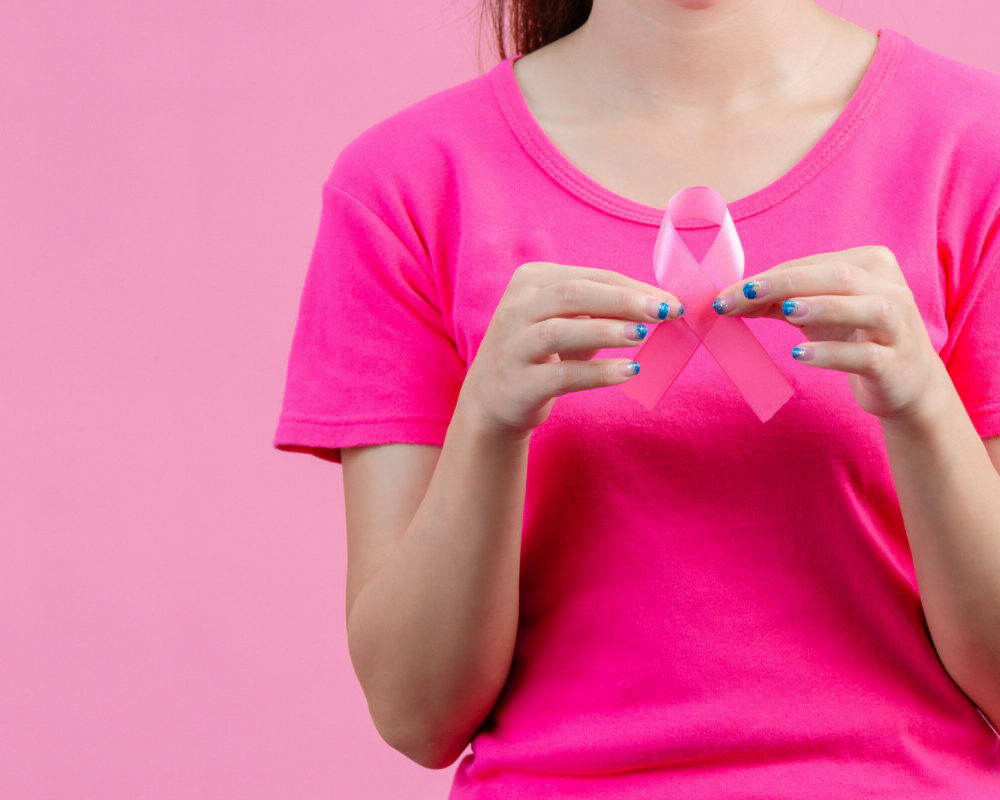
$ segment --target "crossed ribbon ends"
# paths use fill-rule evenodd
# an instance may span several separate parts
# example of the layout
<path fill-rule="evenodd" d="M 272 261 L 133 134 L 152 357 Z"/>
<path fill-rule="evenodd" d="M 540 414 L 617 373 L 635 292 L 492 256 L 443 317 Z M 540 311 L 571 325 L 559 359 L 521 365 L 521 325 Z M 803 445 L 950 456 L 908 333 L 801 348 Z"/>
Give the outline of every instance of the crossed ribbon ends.
<path fill-rule="evenodd" d="M 679 319 L 658 323 L 633 359 L 641 365 L 639 373 L 618 386 L 629 396 L 651 409 L 657 404 L 700 345 L 704 345 L 743 396 L 762 423 L 766 421 L 794 394 L 792 387 L 742 318 L 718 315 L 712 308 L 712 301 L 721 289 L 744 278 L 744 251 L 724 198 L 709 186 L 693 186 L 681 190 L 670 199 L 653 250 L 654 273 L 658 284 L 685 301 L 685 314 Z M 699 264 L 681 239 L 675 225 L 687 219 L 707 220 L 720 226 L 716 237 Z"/>

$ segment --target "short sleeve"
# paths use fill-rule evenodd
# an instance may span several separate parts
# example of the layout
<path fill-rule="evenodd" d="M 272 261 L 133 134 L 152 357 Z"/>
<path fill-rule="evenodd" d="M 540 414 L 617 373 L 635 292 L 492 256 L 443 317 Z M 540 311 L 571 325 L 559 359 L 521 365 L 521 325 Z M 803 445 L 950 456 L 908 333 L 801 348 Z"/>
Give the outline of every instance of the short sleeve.
<path fill-rule="evenodd" d="M 419 259 L 381 217 L 345 189 L 328 181 L 323 186 L 321 219 L 304 284 L 288 362 L 284 398 L 272 445 L 278 450 L 307 453 L 341 464 L 341 447 L 399 442 L 442 445 L 467 368 L 444 324 L 435 276 L 427 258 Z"/>
<path fill-rule="evenodd" d="M 985 438 L 1000 435 L 1000 304 L 1000 237 L 994 224 L 992 242 L 985 250 L 969 281 L 949 326 L 948 340 L 942 350 L 944 363 L 980 437 Z"/>

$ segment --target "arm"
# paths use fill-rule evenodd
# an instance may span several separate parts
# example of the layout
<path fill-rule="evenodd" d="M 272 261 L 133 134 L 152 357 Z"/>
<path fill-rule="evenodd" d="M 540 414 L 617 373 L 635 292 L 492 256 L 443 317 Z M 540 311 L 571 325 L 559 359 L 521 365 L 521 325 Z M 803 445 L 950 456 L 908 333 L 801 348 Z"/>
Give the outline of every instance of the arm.
<path fill-rule="evenodd" d="M 677 297 L 611 270 L 545 262 L 526 262 L 513 273 L 466 375 L 430 481 L 407 481 L 365 456 L 365 466 L 345 461 L 345 492 L 352 507 L 359 498 L 363 512 L 358 518 L 349 508 L 349 540 L 362 535 L 374 557 L 363 560 L 360 575 L 355 570 L 357 548 L 349 543 L 349 567 L 347 620 L 350 652 L 377 728 L 388 743 L 422 765 L 434 768 L 446 767 L 461 753 L 492 708 L 507 679 L 514 652 L 519 614 L 520 553 L 530 432 L 547 418 L 558 395 L 622 383 L 637 373 L 630 358 L 596 358 L 602 348 L 629 346 L 647 335 L 646 325 L 683 313 Z M 387 526 L 372 521 L 384 515 L 386 479 L 407 489 L 387 494 L 394 518 Z M 399 539 L 391 548 L 377 543 L 388 536 Z"/>
<path fill-rule="evenodd" d="M 906 419 L 881 419 L 881 423 L 929 629 L 941 662 L 958 685 L 982 710 L 996 728 L 1000 728 L 1000 437 L 981 440 L 942 364 L 940 377 L 934 384 L 935 401 L 924 414 Z"/>
<path fill-rule="evenodd" d="M 529 437 L 489 433 L 461 395 L 427 488 L 404 530 L 394 533 L 395 546 L 382 544 L 384 556 L 378 566 L 369 558 L 367 570 L 356 545 L 349 559 L 347 622 L 350 655 L 378 731 L 388 744 L 427 768 L 445 768 L 459 756 L 496 701 L 509 673 L 517 630 L 520 548 Z M 403 485 L 392 476 L 392 465 L 381 457 L 392 448 L 364 448 L 383 451 L 379 458 L 344 457 L 345 496 L 349 507 L 349 537 L 390 535 L 378 528 L 376 519 L 391 514 L 386 489 Z M 415 504 L 424 487 L 411 487 L 410 500 L 394 501 Z"/>
<path fill-rule="evenodd" d="M 800 327 L 808 341 L 794 348 L 792 355 L 811 367 L 849 372 L 851 389 L 861 408 L 879 418 L 915 568 L 922 603 L 937 655 L 954 680 L 996 726 L 1000 719 L 1000 512 L 1000 446 L 980 440 L 946 367 L 934 349 L 912 293 L 893 252 L 878 244 L 819 254 L 782 263 L 722 292 L 714 305 L 718 313 L 775 317 Z"/>

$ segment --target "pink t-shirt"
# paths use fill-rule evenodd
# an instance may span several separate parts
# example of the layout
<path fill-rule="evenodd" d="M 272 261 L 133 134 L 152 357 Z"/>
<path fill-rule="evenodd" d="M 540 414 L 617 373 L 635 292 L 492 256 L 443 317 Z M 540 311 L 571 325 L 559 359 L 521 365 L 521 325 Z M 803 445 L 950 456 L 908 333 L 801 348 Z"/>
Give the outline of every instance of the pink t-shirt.
<path fill-rule="evenodd" d="M 767 424 L 761 424 L 711 356 L 700 347 L 656 409 L 648 410 L 613 386 L 562 395 L 530 441 L 521 559 L 519 628 L 510 679 L 456 770 L 450 800 L 565 797 L 699 800 L 1000 797 L 1000 736 L 940 663 L 929 635 L 878 419 L 857 407 L 845 372 L 816 368 L 791 358 L 802 332 L 782 320 L 746 319 L 796 392 Z M 612 269 L 653 284 L 652 248 L 664 211 L 620 196 L 581 171 L 549 140 L 524 101 L 512 68 L 514 56 L 471 80 L 432 95 L 365 130 L 341 152 L 323 188 L 319 229 L 303 290 L 274 447 L 340 461 L 340 447 L 395 442 L 442 444 L 462 381 L 513 270 L 530 260 Z M 747 277 L 791 258 L 876 243 L 890 247 L 903 269 L 932 339 L 981 437 L 1000 434 L 1000 78 L 927 50 L 893 30 L 882 29 L 876 54 L 853 97 L 830 129 L 790 171 L 757 192 L 727 205 L 745 249 Z M 678 227 L 697 258 L 705 252 L 718 228 L 693 221 Z M 631 357 L 639 345 L 602 351 L 597 357 Z"/>

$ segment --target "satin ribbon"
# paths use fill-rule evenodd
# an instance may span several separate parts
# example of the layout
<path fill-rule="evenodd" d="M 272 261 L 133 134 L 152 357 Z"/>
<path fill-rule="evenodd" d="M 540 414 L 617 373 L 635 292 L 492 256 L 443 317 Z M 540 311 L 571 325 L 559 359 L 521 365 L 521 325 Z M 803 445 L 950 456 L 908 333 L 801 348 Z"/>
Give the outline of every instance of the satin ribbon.
<path fill-rule="evenodd" d="M 700 345 L 704 345 L 762 422 L 767 421 L 794 393 L 791 386 L 742 318 L 718 315 L 711 306 L 720 290 L 744 278 L 744 251 L 724 198 L 709 186 L 692 186 L 678 192 L 669 201 L 654 247 L 654 271 L 658 285 L 679 297 L 685 303 L 685 313 L 681 319 L 659 322 L 633 359 L 640 364 L 640 373 L 618 386 L 628 395 L 650 409 L 656 405 Z M 675 224 L 688 219 L 706 220 L 720 226 L 715 239 L 699 264 L 680 237 Z"/>

